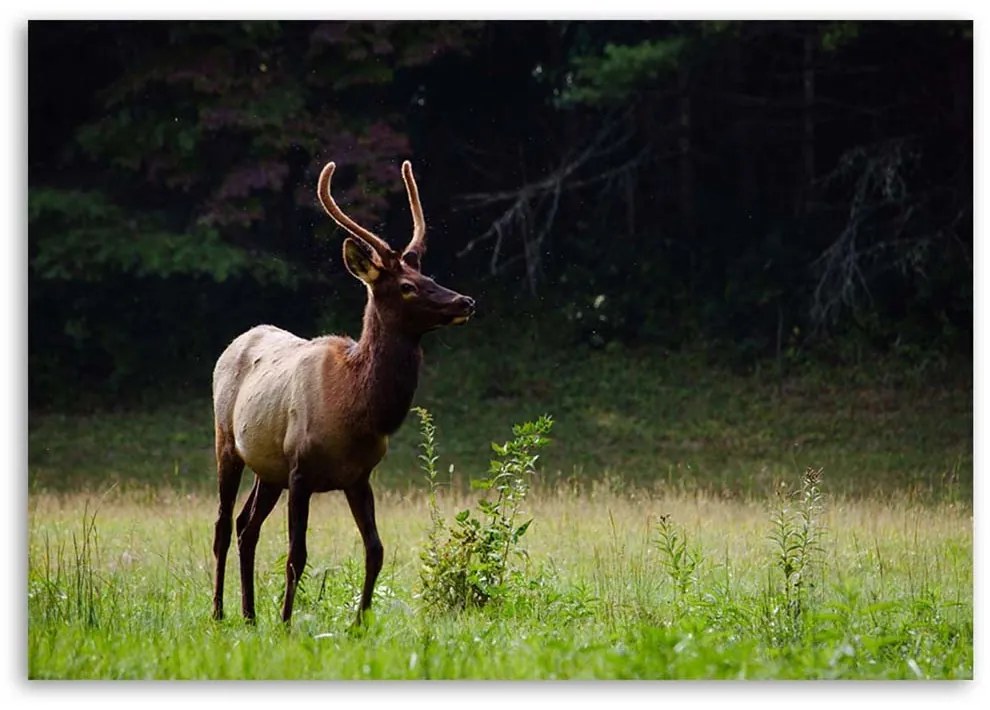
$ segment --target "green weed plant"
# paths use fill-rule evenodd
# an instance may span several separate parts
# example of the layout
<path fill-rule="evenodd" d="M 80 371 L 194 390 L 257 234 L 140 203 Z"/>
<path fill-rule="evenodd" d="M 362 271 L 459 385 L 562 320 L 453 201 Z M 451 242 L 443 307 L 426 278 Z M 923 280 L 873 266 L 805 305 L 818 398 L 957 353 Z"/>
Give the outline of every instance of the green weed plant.
<path fill-rule="evenodd" d="M 421 554 L 422 565 L 420 573 L 421 598 L 426 608 L 435 611 L 457 611 L 469 608 L 480 608 L 505 594 L 511 580 L 520 576 L 512 562 L 528 557 L 520 543 L 533 519 L 520 523 L 522 504 L 530 488 L 539 456 L 536 452 L 550 442 L 548 435 L 552 427 L 552 419 L 548 416 L 514 426 L 512 440 L 501 444 L 491 443 L 495 454 L 486 476 L 472 481 L 472 487 L 487 492 L 487 496 L 478 501 L 474 509 L 465 509 L 456 514 L 452 526 L 445 521 L 439 509 L 436 493 L 438 486 L 435 428 L 428 410 L 417 408 L 422 434 L 420 462 L 428 482 L 431 526 L 427 545 Z"/>

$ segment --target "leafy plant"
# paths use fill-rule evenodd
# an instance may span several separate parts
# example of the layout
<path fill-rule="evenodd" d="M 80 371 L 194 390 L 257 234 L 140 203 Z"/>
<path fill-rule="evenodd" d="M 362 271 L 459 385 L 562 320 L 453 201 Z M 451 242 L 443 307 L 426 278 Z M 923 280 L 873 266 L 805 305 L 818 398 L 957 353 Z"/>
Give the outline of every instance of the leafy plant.
<path fill-rule="evenodd" d="M 536 472 L 537 450 L 549 442 L 547 436 L 552 426 L 552 419 L 545 415 L 534 421 L 513 426 L 514 439 L 503 444 L 491 443 L 496 456 L 491 462 L 487 476 L 472 482 L 472 487 L 488 491 L 490 496 L 479 501 L 475 510 L 464 509 L 455 516 L 453 525 L 448 525 L 439 511 L 436 494 L 439 484 L 437 480 L 435 430 L 431 417 L 425 409 L 415 409 L 420 418 L 422 435 L 420 461 L 430 486 L 429 500 L 431 527 L 427 546 L 420 556 L 423 562 L 420 572 L 421 598 L 427 608 L 436 611 L 460 610 L 471 607 L 482 607 L 505 593 L 511 580 L 520 574 L 512 566 L 512 558 L 527 558 L 519 543 L 533 519 L 519 523 L 522 503 L 529 491 L 531 478 Z"/>
<path fill-rule="evenodd" d="M 824 529 L 820 519 L 823 508 L 821 486 L 821 470 L 808 467 L 803 477 L 800 489 L 790 495 L 783 484 L 777 490 L 777 503 L 771 515 L 772 530 L 770 537 L 774 547 L 774 566 L 782 575 L 782 584 L 776 589 L 768 589 L 764 616 L 769 617 L 767 627 L 792 637 L 800 635 L 810 592 L 813 587 L 811 580 L 815 572 L 820 570 Z"/>
<path fill-rule="evenodd" d="M 669 515 L 665 514 L 660 516 L 657 525 L 657 536 L 656 543 L 661 555 L 662 566 L 673 585 L 677 599 L 682 599 L 689 591 L 696 580 L 695 572 L 703 559 L 701 551 L 697 549 L 689 549 L 685 533 L 674 526 Z"/>

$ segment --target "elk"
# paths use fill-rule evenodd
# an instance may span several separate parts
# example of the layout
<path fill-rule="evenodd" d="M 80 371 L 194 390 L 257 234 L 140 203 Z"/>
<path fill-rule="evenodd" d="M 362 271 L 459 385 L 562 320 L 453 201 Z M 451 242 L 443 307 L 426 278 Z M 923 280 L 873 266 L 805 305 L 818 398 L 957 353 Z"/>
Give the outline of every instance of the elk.
<path fill-rule="evenodd" d="M 413 218 L 413 236 L 401 254 L 343 213 L 329 193 L 335 162 L 326 163 L 317 182 L 317 197 L 331 218 L 351 235 L 343 240 L 343 260 L 348 271 L 366 285 L 367 297 L 360 340 L 330 335 L 307 340 L 271 325 L 259 325 L 235 338 L 217 360 L 213 378 L 213 390 L 219 503 L 214 542 L 215 567 L 213 617 L 222 620 L 225 565 L 231 538 L 233 508 L 245 464 L 255 473 L 254 484 L 236 521 L 244 618 L 254 622 L 254 560 L 261 527 L 284 490 L 288 490 L 288 551 L 282 621 L 289 624 L 296 589 L 307 560 L 306 536 L 310 499 L 314 493 L 343 490 L 365 546 L 365 574 L 356 624 L 372 603 L 372 593 L 383 562 L 383 547 L 377 531 L 370 473 L 386 453 L 388 437 L 397 430 L 408 413 L 417 384 L 422 357 L 420 341 L 425 332 L 447 325 L 465 323 L 475 312 L 474 300 L 442 286 L 421 273 L 426 226 L 410 162 L 403 162 L 402 173 Z"/>

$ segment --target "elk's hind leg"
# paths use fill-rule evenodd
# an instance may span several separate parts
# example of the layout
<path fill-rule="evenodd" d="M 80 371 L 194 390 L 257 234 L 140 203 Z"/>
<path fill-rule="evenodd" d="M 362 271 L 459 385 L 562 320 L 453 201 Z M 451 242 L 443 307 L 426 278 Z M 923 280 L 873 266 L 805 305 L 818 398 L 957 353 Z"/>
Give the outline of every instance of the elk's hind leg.
<path fill-rule="evenodd" d="M 244 463 L 236 451 L 232 437 L 217 426 L 216 433 L 216 452 L 219 499 L 218 513 L 215 525 L 214 552 L 216 562 L 213 604 L 213 617 L 218 620 L 223 619 L 223 596 L 226 561 L 231 539 L 233 509 L 242 474 Z"/>
<path fill-rule="evenodd" d="M 247 525 L 257 494 L 260 483 L 260 480 L 256 476 L 254 484 L 251 489 L 243 507 L 240 513 L 237 517 L 235 523 L 236 534 L 239 542 L 243 532 Z"/>
<path fill-rule="evenodd" d="M 255 483 L 242 511 L 237 517 L 237 527 L 242 595 L 242 612 L 245 619 L 252 623 L 255 617 L 254 588 L 254 573 L 255 553 L 262 525 L 273 509 L 283 489 L 279 486 L 266 483 L 255 477 Z"/>

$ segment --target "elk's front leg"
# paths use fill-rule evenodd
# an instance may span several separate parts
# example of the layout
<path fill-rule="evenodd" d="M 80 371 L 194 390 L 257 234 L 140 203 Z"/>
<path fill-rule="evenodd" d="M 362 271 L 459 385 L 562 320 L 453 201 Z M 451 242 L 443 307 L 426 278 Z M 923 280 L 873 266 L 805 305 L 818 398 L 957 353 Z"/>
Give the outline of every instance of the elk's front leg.
<path fill-rule="evenodd" d="M 305 566 L 307 557 L 306 535 L 311 492 L 304 482 L 297 465 L 290 473 L 288 511 L 289 535 L 289 549 L 286 567 L 286 589 L 282 615 L 282 619 L 287 625 L 291 617 L 295 592 Z"/>
<path fill-rule="evenodd" d="M 346 490 L 345 494 L 363 540 L 366 554 L 366 566 L 360 606 L 357 616 L 357 624 L 361 624 L 364 611 L 371 607 L 373 590 L 383 562 L 383 546 L 380 540 L 376 526 L 374 497 L 369 481 L 366 480 Z"/>

